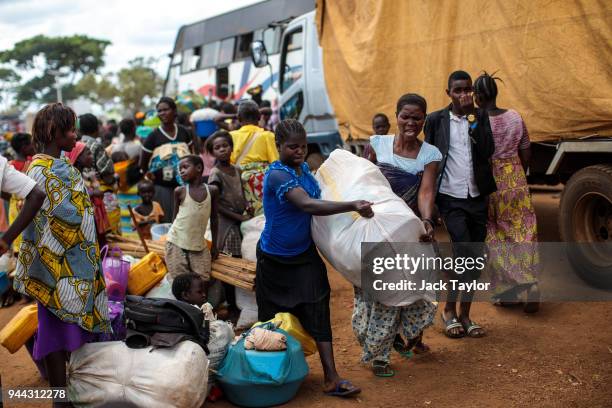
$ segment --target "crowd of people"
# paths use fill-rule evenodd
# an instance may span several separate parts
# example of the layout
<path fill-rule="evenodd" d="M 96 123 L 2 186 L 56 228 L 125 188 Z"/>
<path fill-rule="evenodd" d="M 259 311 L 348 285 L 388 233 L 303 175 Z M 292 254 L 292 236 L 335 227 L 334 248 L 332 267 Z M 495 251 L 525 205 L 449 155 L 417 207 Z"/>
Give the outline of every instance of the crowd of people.
<path fill-rule="evenodd" d="M 324 374 L 324 393 L 344 397 L 358 394 L 361 390 L 337 372 L 334 359 L 330 313 L 330 290 L 326 267 L 313 241 L 310 228 L 312 215 L 322 216 L 354 211 L 367 218 L 375 216 L 370 201 L 337 202 L 321 200 L 321 190 L 307 163 L 307 137 L 303 126 L 296 120 L 277 121 L 265 101 L 245 100 L 236 107 L 224 102 L 214 120 L 220 129 L 204 139 L 195 136 L 189 122 L 180 118 L 174 99 L 163 96 L 155 106 L 161 124 L 142 140 L 136 133 L 136 122 L 130 118 L 122 120 L 109 134 L 101 135 L 99 120 L 91 113 L 77 117 L 72 109 L 60 103 L 47 105 L 37 113 L 31 135 L 15 135 L 11 144 L 17 155 L 11 163 L 0 156 L 0 183 L 3 194 L 10 194 L 10 225 L 0 240 L 0 251 L 18 253 L 14 289 L 38 303 L 38 326 L 32 358 L 44 362 L 51 387 L 66 386 L 66 355 L 85 343 L 102 339 L 111 330 L 99 253 L 109 233 L 121 234 L 115 165 L 126 161 L 132 163 L 128 176 L 137 189 L 142 202 L 134 208 L 135 226 L 145 238 L 151 238 L 150 226 L 164 222 L 172 223 L 166 241 L 166 262 L 176 296 L 196 305 L 208 300 L 216 307 L 224 298 L 232 309 L 236 307 L 232 286 L 225 284 L 222 297 L 213 301 L 211 265 L 220 252 L 241 257 L 240 223 L 263 213 L 266 223 L 257 247 L 256 297 L 260 322 L 269 320 L 278 312 L 292 312 L 316 342 Z M 391 134 L 389 118 L 380 112 L 373 117 L 373 134 L 365 154 L 388 180 L 393 191 L 422 219 L 425 233 L 420 240 L 435 242 L 435 228 L 442 222 L 454 244 L 475 243 L 536 242 L 537 224 L 524 173 L 529 159 L 529 136 L 519 113 L 496 106 L 498 79 L 484 72 L 473 84 L 469 73 L 457 70 L 448 77 L 449 106 L 429 114 L 426 100 L 415 92 L 401 96 L 396 103 L 397 132 Z M 375 376 L 388 377 L 395 375 L 390 364 L 393 349 L 403 356 L 429 352 L 422 333 L 434 320 L 438 305 L 423 299 L 407 306 L 391 307 L 368 299 L 356 286 L 352 327 L 363 352 L 362 361 L 370 365 Z M 504 257 L 494 256 L 491 267 L 500 299 L 511 293 L 520 301 L 521 290 L 527 293 L 525 312 L 538 311 L 536 253 L 519 253 L 522 263 L 507 264 Z M 445 334 L 452 338 L 486 336 L 486 330 L 471 317 L 472 294 L 451 291 L 441 313 Z M 471 256 L 474 246 L 455 245 L 455 256 Z M 479 279 L 476 269 L 457 276 L 462 280 Z M 205 235 L 210 223 L 212 246 L 206 246 Z"/>

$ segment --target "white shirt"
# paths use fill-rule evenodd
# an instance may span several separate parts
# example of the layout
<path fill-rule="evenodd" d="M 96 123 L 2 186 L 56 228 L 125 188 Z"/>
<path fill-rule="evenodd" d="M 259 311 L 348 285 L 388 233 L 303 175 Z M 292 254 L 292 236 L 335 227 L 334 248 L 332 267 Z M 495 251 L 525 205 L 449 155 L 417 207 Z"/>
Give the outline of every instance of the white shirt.
<path fill-rule="evenodd" d="M 31 178 L 15 169 L 8 161 L 5 157 L 0 155 L 0 190 L 4 193 L 13 194 L 22 199 L 26 198 L 36 185 L 36 182 Z"/>
<path fill-rule="evenodd" d="M 457 116 L 450 111 L 450 128 L 449 147 L 444 172 L 441 179 L 439 192 L 453 197 L 465 199 L 469 196 L 476 197 L 481 195 L 475 182 L 470 137 L 468 132 L 469 124 L 465 116 Z"/>

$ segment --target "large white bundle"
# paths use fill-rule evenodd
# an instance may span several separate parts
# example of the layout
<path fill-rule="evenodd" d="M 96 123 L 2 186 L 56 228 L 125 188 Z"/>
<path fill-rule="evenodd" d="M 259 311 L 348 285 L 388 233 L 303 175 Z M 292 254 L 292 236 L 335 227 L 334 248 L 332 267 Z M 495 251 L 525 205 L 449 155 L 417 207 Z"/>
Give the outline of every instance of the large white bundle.
<path fill-rule="evenodd" d="M 265 218 L 263 214 L 241 223 L 241 232 L 243 237 L 241 245 L 242 258 L 251 261 L 256 262 L 256 248 L 265 224 Z M 258 321 L 258 310 L 254 291 L 253 293 L 236 287 L 236 303 L 241 312 L 236 328 L 240 329 L 248 328 Z"/>
<path fill-rule="evenodd" d="M 174 347 L 154 350 L 150 347 L 142 349 L 130 349 L 122 342 L 108 342 L 87 344 L 71 354 L 68 370 L 68 391 L 70 398 L 77 406 L 94 407 L 104 403 L 113 401 L 130 402 L 140 407 L 157 408 L 198 408 L 202 406 L 207 394 L 208 368 L 208 360 L 203 349 L 194 342 L 184 341 Z"/>
<path fill-rule="evenodd" d="M 340 201 L 366 200 L 373 203 L 374 217 L 369 219 L 360 216 L 355 212 L 339 214 L 331 216 L 314 216 L 312 222 L 312 236 L 318 248 L 325 258 L 348 280 L 357 287 L 361 287 L 361 242 L 418 242 L 420 237 L 425 231 L 421 221 L 400 197 L 393 193 L 387 180 L 376 166 L 367 160 L 356 156 L 346 150 L 336 149 L 317 171 L 316 178 L 321 188 L 321 198 L 325 200 Z M 391 306 L 402 306 L 412 303 L 422 296 L 408 291 L 389 291 L 379 294 L 381 303 Z M 386 281 L 398 281 L 402 279 L 411 279 L 410 276 L 392 276 L 388 274 L 383 277 Z"/>
<path fill-rule="evenodd" d="M 196 110 L 191 114 L 190 119 L 193 122 L 205 120 L 213 120 L 215 116 L 219 115 L 219 111 L 209 108 L 202 108 L 197 110 Z"/>
<path fill-rule="evenodd" d="M 241 246 L 242 258 L 255 262 L 256 260 L 256 247 L 265 226 L 265 218 L 263 214 L 241 223 L 240 229 L 243 237 Z"/>

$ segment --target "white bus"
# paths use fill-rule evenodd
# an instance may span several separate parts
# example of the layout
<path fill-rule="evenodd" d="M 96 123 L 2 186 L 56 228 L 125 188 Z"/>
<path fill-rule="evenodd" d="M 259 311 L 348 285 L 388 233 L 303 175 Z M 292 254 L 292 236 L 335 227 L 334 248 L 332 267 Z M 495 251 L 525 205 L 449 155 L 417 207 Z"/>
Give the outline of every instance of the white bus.
<path fill-rule="evenodd" d="M 195 91 L 207 98 L 218 100 L 239 100 L 245 97 L 248 89 L 261 84 L 263 91 L 262 98 L 275 102 L 278 96 L 275 91 L 279 65 L 279 46 L 284 23 L 298 16 L 315 9 L 315 0 L 267 0 L 201 21 L 181 27 L 177 35 L 164 87 L 164 95 L 175 96 L 182 91 Z M 255 69 L 250 56 L 250 45 L 255 40 L 263 41 L 269 54 L 270 70 Z"/>

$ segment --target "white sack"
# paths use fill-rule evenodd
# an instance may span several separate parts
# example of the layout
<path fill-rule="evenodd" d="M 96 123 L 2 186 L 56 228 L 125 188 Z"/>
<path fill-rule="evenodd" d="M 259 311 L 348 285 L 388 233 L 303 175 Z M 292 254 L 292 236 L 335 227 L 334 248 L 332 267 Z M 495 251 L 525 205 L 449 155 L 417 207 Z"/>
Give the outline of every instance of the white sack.
<path fill-rule="evenodd" d="M 335 149 L 318 170 L 315 176 L 321 188 L 321 198 L 325 200 L 340 201 L 366 200 L 373 203 L 374 218 L 367 219 L 355 212 L 326 216 L 313 216 L 311 228 L 313 239 L 323 256 L 348 280 L 357 287 L 361 287 L 361 242 L 418 242 L 421 235 L 425 233 L 423 224 L 403 200 L 393 193 L 388 182 L 376 165 L 345 150 Z M 387 291 L 380 293 L 380 302 L 390 306 L 402 306 L 410 304 L 423 297 L 421 293 L 406 291 Z M 411 280 L 415 277 L 405 273 L 401 277 L 386 275 L 385 281 L 399 281 L 403 279 Z M 428 300 L 436 300 L 432 293 Z"/>
<path fill-rule="evenodd" d="M 208 345 L 209 352 L 208 356 L 209 364 L 209 370 L 214 371 L 218 369 L 226 354 L 228 348 L 235 336 L 231 323 L 220 320 L 209 321 L 209 340 Z"/>
<path fill-rule="evenodd" d="M 213 120 L 219 113 L 220 112 L 216 110 L 211 108 L 202 108 L 197 110 L 196 110 L 191 114 L 190 119 L 193 122 L 205 120 Z"/>
<path fill-rule="evenodd" d="M 243 238 L 241 246 L 242 258 L 251 261 L 256 261 L 256 247 L 265 226 L 265 219 L 264 215 L 260 215 L 251 219 L 241 223 L 241 227 L 240 227 Z"/>
<path fill-rule="evenodd" d="M 206 399 L 208 375 L 208 359 L 203 349 L 194 342 L 184 341 L 174 347 L 154 350 L 150 347 L 142 349 L 130 349 L 122 342 L 89 343 L 72 353 L 68 368 L 68 394 L 75 405 L 82 407 L 94 407 L 104 403 L 114 401 L 131 402 L 140 407 L 155 408 L 200 408 Z"/>
<path fill-rule="evenodd" d="M 248 291 L 237 287 L 235 289 L 237 307 L 241 310 L 240 316 L 237 322 L 236 327 L 239 329 L 249 328 L 258 321 L 258 310 L 255 292 Z"/>

